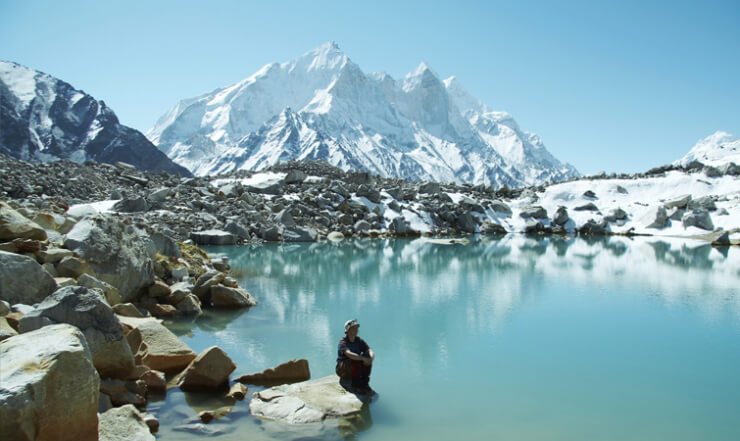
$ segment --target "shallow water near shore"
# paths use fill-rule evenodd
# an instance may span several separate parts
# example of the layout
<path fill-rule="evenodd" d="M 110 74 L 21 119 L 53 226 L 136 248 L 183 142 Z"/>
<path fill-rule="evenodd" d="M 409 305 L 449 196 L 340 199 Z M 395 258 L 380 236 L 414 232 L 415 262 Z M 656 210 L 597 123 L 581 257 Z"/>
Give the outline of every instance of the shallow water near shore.
<path fill-rule="evenodd" d="M 248 414 L 248 400 L 236 403 L 233 413 L 200 429 L 223 432 L 211 439 L 326 439 L 348 437 L 365 440 L 413 439 L 590 440 L 740 440 L 740 248 L 716 248 L 682 240 L 613 237 L 594 241 L 509 235 L 501 239 L 476 238 L 463 245 L 419 239 L 373 240 L 208 248 L 210 254 L 227 256 L 240 283 L 261 302 L 249 311 L 210 311 L 198 320 L 167 323 L 196 352 L 218 344 L 239 366 L 232 376 L 259 371 L 294 358 L 308 358 L 313 379 L 333 374 L 337 343 L 347 319 L 358 318 L 361 334 L 377 352 L 371 383 L 380 396 L 365 410 L 365 423 L 353 436 L 334 427 L 294 427 L 262 421 Z M 161 421 L 160 440 L 201 439 L 195 433 L 175 429 L 195 419 L 197 411 L 233 404 L 227 399 L 172 390 L 163 401 L 155 401 L 148 407 Z"/>

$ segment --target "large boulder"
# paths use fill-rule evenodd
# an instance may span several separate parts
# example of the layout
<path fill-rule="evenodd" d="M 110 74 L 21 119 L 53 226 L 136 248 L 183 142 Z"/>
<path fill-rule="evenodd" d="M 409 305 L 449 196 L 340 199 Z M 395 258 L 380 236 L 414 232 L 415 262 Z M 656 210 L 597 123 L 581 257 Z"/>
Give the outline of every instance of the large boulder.
<path fill-rule="evenodd" d="M 203 231 L 194 231 L 190 233 L 190 237 L 196 244 L 203 245 L 232 245 L 236 243 L 236 236 L 229 232 L 221 230 L 205 230 Z"/>
<path fill-rule="evenodd" d="M 565 225 L 568 221 L 569 219 L 569 215 L 566 207 L 562 206 L 559 206 L 553 218 L 553 223 L 557 225 L 561 226 Z"/>
<path fill-rule="evenodd" d="M 130 345 L 137 358 L 141 359 L 141 363 L 153 369 L 170 374 L 179 372 L 186 368 L 192 360 L 196 358 L 196 353 L 156 319 L 150 318 L 119 317 L 122 323 L 131 330 L 127 336 Z"/>
<path fill-rule="evenodd" d="M 17 238 L 23 238 L 39 240 L 44 240 L 48 238 L 46 232 L 42 227 L 19 213 L 4 202 L 0 200 L 0 241 L 5 241 Z"/>
<path fill-rule="evenodd" d="M 476 229 L 476 224 L 475 220 L 470 212 L 466 211 L 457 216 L 455 223 L 457 229 L 463 232 L 470 233 L 475 233 Z"/>
<path fill-rule="evenodd" d="M 3 439 L 13 440 L 62 441 L 92 441 L 98 439 L 98 420 L 97 416 L 100 380 L 91 360 L 91 356 L 85 338 L 79 330 L 72 325 L 58 324 L 10 338 L 0 343 L 0 433 Z"/>
<path fill-rule="evenodd" d="M 341 386 L 339 382 L 339 377 L 334 375 L 323 378 L 289 385 L 277 386 L 254 393 L 250 403 L 250 412 L 257 417 L 293 424 L 309 424 L 358 414 L 364 404 L 355 394 L 351 393 Z"/>
<path fill-rule="evenodd" d="M 150 430 L 139 411 L 131 403 L 126 405 L 108 410 L 100 415 L 100 420 L 98 428 L 99 441 L 155 441 L 155 436 L 151 434 Z"/>
<path fill-rule="evenodd" d="M 499 213 L 506 215 L 511 215 L 512 211 L 510 207 L 505 203 L 499 200 L 495 200 L 490 203 L 490 207 L 494 212 Z"/>
<path fill-rule="evenodd" d="M 37 329 L 49 323 L 65 323 L 73 325 L 80 329 L 85 336 L 90 351 L 92 355 L 92 360 L 101 377 L 126 378 L 135 366 L 134 358 L 124 335 L 122 324 L 102 295 L 100 291 L 79 286 L 70 286 L 56 291 L 20 320 L 20 329 L 22 333 Z"/>
<path fill-rule="evenodd" d="M 244 374 L 235 380 L 241 383 L 256 385 L 270 385 L 294 383 L 310 379 L 310 372 L 308 360 L 304 359 L 295 359 L 290 361 L 254 374 Z"/>
<path fill-rule="evenodd" d="M 711 231 L 715 228 L 712 221 L 711 216 L 707 210 L 702 209 L 698 209 L 685 213 L 682 219 L 683 226 L 686 227 L 694 226 L 701 229 Z"/>
<path fill-rule="evenodd" d="M 233 288 L 221 285 L 216 285 L 211 287 L 210 291 L 211 295 L 210 299 L 214 307 L 223 308 L 227 308 L 250 307 L 254 306 L 258 303 L 249 292 L 241 288 Z"/>
<path fill-rule="evenodd" d="M 177 378 L 176 383 L 182 390 L 189 391 L 197 391 L 201 390 L 208 391 L 221 388 L 227 389 L 229 381 L 229 376 L 236 368 L 235 364 L 222 349 L 212 346 L 199 354 Z"/>
<path fill-rule="evenodd" d="M 647 228 L 661 229 L 666 227 L 668 222 L 668 218 L 667 213 L 665 208 L 661 206 L 657 206 L 655 207 L 651 207 L 640 219 L 639 223 L 643 224 Z"/>
<path fill-rule="evenodd" d="M 539 206 L 528 206 L 522 208 L 520 213 L 520 217 L 526 219 L 530 218 L 539 219 L 543 219 L 547 218 L 547 212 L 543 207 Z"/>
<path fill-rule="evenodd" d="M 380 203 L 381 199 L 380 195 L 380 191 L 368 185 L 363 184 L 358 187 L 356 194 L 359 197 L 363 197 L 367 198 L 371 202 L 376 203 Z"/>
<path fill-rule="evenodd" d="M 0 252 L 0 300 L 4 300 L 12 304 L 18 303 L 31 304 L 40 302 L 57 288 L 57 284 L 52 276 L 40 265 L 33 259 L 27 256 L 1 251 Z"/>
<path fill-rule="evenodd" d="M 301 227 L 285 227 L 282 232 L 282 237 L 285 242 L 315 242 L 317 238 L 318 234 L 315 229 L 309 227 L 305 228 Z"/>
<path fill-rule="evenodd" d="M 79 222 L 75 226 L 66 236 L 65 246 L 74 251 L 91 266 L 95 273 L 97 278 L 117 288 L 123 302 L 128 302 L 136 300 L 139 290 L 152 284 L 154 280 L 153 258 L 157 248 L 145 232 L 116 218 L 109 215 L 101 215 L 86 218 Z"/>

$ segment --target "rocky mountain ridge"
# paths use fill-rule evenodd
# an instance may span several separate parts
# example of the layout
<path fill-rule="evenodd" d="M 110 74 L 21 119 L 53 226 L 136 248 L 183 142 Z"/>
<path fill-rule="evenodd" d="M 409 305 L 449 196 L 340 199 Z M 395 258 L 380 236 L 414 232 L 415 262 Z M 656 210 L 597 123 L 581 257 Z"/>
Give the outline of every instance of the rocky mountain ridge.
<path fill-rule="evenodd" d="M 469 94 L 454 77 L 443 80 L 424 63 L 400 81 L 382 73 L 366 74 L 331 41 L 290 62 L 268 64 L 253 75 L 235 84 L 181 102 L 161 118 L 147 134 L 154 144 L 176 162 L 200 176 L 221 174 L 237 170 L 263 170 L 280 161 L 312 159 L 326 161 L 345 170 L 354 169 L 385 177 L 396 177 L 413 181 L 427 180 L 518 187 L 566 179 L 579 175 L 572 166 L 562 163 L 550 154 L 538 136 L 521 130 L 509 113 L 493 111 Z"/>
<path fill-rule="evenodd" d="M 65 82 L 44 73 L 10 62 L 0 61 L 0 152 L 19 159 L 36 162 L 46 162 L 63 159 L 79 163 L 91 160 L 109 163 L 120 161 L 130 163 L 143 170 L 160 171 L 189 176 L 190 172 L 173 162 L 163 154 L 140 132 L 121 124 L 113 111 L 104 103 Z"/>

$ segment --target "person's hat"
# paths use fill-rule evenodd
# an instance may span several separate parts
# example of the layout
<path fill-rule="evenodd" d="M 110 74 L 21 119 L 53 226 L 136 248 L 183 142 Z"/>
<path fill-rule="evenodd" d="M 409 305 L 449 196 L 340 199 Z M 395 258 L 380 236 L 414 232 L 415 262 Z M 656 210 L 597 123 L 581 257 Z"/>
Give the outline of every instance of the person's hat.
<path fill-rule="evenodd" d="M 344 326 L 345 332 L 345 333 L 349 331 L 352 327 L 357 326 L 359 327 L 360 326 L 359 322 L 355 319 L 353 319 L 347 321 Z"/>

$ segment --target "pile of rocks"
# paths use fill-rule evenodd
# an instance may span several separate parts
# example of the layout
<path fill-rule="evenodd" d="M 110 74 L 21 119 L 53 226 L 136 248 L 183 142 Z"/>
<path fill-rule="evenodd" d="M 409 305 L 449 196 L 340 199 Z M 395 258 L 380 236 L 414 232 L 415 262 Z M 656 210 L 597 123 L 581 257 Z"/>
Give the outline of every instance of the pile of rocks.
<path fill-rule="evenodd" d="M 214 346 L 197 355 L 154 317 L 197 314 L 207 307 L 240 308 L 257 305 L 255 299 L 228 275 L 229 267 L 225 260 L 211 261 L 204 252 L 191 245 L 179 244 L 161 233 L 151 233 L 132 224 L 128 218 L 111 215 L 96 215 L 77 220 L 54 204 L 40 211 L 13 202 L 0 201 L 0 359 L 0 431 L 10 439 L 99 439 L 116 439 L 113 433 L 123 436 L 127 433 L 109 429 L 120 424 L 144 426 L 146 435 L 135 439 L 154 439 L 149 432 L 159 425 L 154 418 L 137 410 L 146 408 L 148 395 L 167 392 L 166 376 L 178 375 L 172 386 L 188 390 L 228 390 L 229 376 L 236 366 L 223 351 Z"/>

